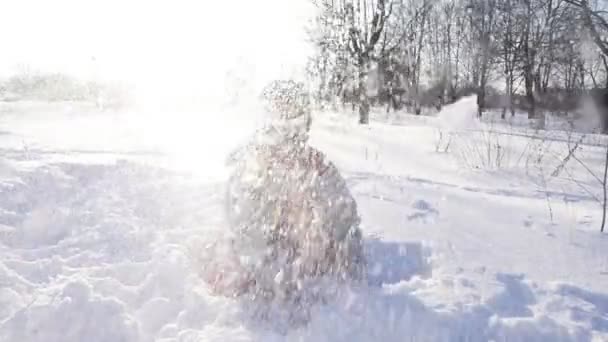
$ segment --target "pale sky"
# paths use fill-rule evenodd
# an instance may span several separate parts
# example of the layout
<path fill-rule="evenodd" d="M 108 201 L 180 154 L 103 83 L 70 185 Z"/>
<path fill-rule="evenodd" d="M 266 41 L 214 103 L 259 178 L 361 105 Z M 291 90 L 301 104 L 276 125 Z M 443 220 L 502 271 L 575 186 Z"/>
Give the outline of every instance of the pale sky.
<path fill-rule="evenodd" d="M 1 34 L 0 73 L 4 75 L 17 71 L 22 66 L 49 71 L 62 71 L 88 78 L 136 80 L 139 84 L 170 84 L 174 82 L 186 83 L 199 87 L 214 87 L 228 69 L 233 68 L 237 60 L 245 61 L 258 76 L 270 78 L 289 74 L 303 65 L 309 52 L 303 27 L 311 17 L 312 9 L 308 0 L 173 0 L 169 1 L 105 0 L 16 0 L 3 2 L 0 6 L 0 30 Z"/>

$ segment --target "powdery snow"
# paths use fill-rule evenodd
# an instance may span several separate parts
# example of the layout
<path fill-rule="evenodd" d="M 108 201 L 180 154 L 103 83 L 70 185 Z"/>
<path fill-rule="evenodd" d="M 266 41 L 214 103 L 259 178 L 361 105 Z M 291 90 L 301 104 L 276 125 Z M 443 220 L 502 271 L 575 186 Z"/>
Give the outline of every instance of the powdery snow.
<path fill-rule="evenodd" d="M 206 263 L 199 258 L 202 247 L 221 238 L 226 222 L 222 214 L 224 180 L 223 158 L 255 127 L 254 113 L 239 114 L 214 112 L 195 123 L 193 114 L 98 113 L 80 106 L 3 105 L 0 120 L 0 341 L 289 341 L 293 340 L 332 341 L 605 341 L 608 336 L 608 235 L 599 235 L 600 205 L 592 198 L 599 195 L 599 187 L 579 163 L 573 162 L 556 177 L 548 176 L 567 152 L 568 135 L 562 131 L 537 132 L 515 124 L 480 123 L 469 117 L 475 113 L 470 98 L 434 117 L 423 118 L 391 113 L 387 121 L 360 127 L 351 115 L 326 113 L 315 116 L 310 143 L 325 152 L 342 172 L 359 205 L 369 266 L 369 287 L 343 289 L 332 302 L 316 307 L 309 325 L 292 330 L 280 322 L 280 309 L 273 322 L 257 317 L 255 303 L 212 295 L 200 277 Z M 601 137 L 586 135 L 579 158 L 599 174 L 603 157 Z M 436 149 L 438 128 L 452 138 L 447 152 Z M 501 147 L 483 151 L 480 155 L 472 146 L 482 146 L 489 141 Z M 504 153 L 502 165 L 491 161 L 494 153 Z"/>

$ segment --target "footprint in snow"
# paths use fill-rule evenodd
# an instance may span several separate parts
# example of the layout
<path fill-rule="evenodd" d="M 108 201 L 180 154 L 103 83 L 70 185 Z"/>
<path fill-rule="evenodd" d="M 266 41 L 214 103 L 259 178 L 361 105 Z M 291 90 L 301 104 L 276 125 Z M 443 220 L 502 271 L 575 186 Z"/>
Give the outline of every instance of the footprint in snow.
<path fill-rule="evenodd" d="M 421 221 L 424 223 L 431 223 L 435 222 L 435 219 L 439 216 L 439 212 L 428 202 L 423 200 L 418 200 L 413 203 L 412 207 L 415 211 L 411 214 L 407 216 L 408 221 L 412 221 L 416 220 Z"/>
<path fill-rule="evenodd" d="M 582 225 L 591 225 L 593 222 L 593 217 L 589 215 L 585 215 L 584 217 L 578 220 L 578 223 Z"/>

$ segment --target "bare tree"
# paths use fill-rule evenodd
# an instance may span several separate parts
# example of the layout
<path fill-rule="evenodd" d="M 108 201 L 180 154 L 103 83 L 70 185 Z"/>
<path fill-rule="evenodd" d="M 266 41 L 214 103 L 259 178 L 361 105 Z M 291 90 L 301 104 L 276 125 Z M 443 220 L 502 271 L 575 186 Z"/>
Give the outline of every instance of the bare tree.
<path fill-rule="evenodd" d="M 548 106 L 558 106 L 552 96 L 561 92 L 571 97 L 570 102 L 575 103 L 582 92 L 592 86 L 608 83 L 608 66 L 600 52 L 585 53 L 588 36 L 606 50 L 606 41 L 603 36 L 607 31 L 605 13 L 589 0 L 312 0 L 319 6 L 321 14 L 316 23 L 314 39 L 319 51 L 312 64 L 317 73 L 324 74 L 318 81 L 318 94 L 324 94 L 324 101 L 341 96 L 343 100 L 352 102 L 353 110 L 358 109 L 360 123 L 368 123 L 371 104 L 386 102 L 388 110 L 406 104 L 418 115 L 422 106 L 442 105 L 448 100 L 474 91 L 478 94 L 479 114 L 483 113 L 486 106 L 495 106 L 496 102 L 489 101 L 489 85 L 501 80 L 504 85 L 501 105 L 504 119 L 508 110 L 513 117 L 517 108 L 527 110 L 529 118 L 537 121 L 539 129 L 543 127 Z M 592 23 L 594 28 L 584 29 Z"/>
<path fill-rule="evenodd" d="M 593 40 L 600 49 L 604 56 L 608 56 L 608 41 L 602 34 L 602 32 L 608 32 L 608 21 L 605 17 L 607 14 L 606 10 L 596 9 L 592 8 L 589 0 L 565 0 L 566 2 L 579 8 L 585 25 L 590 31 Z"/>
<path fill-rule="evenodd" d="M 467 7 L 469 14 L 470 26 L 473 40 L 478 43 L 475 55 L 475 59 L 477 67 L 474 76 L 474 84 L 478 89 L 478 115 L 480 118 L 484 110 L 486 90 L 492 60 L 494 56 L 494 35 L 496 30 L 495 11 L 496 0 L 472 0 Z"/>
<path fill-rule="evenodd" d="M 511 112 L 511 116 L 515 116 L 515 110 L 513 100 L 515 93 L 516 69 L 520 59 L 520 55 L 522 40 L 516 29 L 521 20 L 520 16 L 518 16 L 515 10 L 517 0 L 500 0 L 497 4 L 498 14 L 500 17 L 497 24 L 498 28 L 498 38 L 501 42 L 498 56 L 503 65 L 504 78 L 505 82 L 505 99 L 503 103 L 503 110 L 501 116 L 502 120 L 506 118 L 506 113 L 507 109 Z"/>
<path fill-rule="evenodd" d="M 608 32 L 608 20 L 604 17 L 607 15 L 606 11 L 592 8 L 588 0 L 565 0 L 569 3 L 579 8 L 585 25 L 589 30 L 594 42 L 601 51 L 603 55 L 603 60 L 606 64 L 606 57 L 608 57 L 608 40 L 606 40 L 602 34 Z M 603 232 L 605 228 L 607 207 L 607 194 L 608 160 L 608 143 L 606 149 L 606 157 L 604 166 L 603 183 L 602 181 L 603 191 L 603 211 L 600 231 Z M 608 104 L 605 98 L 608 97 L 608 94 L 604 94 L 604 101 L 600 101 L 600 106 L 606 107 Z M 605 120 L 607 108 L 599 108 L 602 113 L 602 118 Z"/>
<path fill-rule="evenodd" d="M 363 124 L 367 124 L 369 120 L 370 103 L 368 95 L 367 80 L 375 48 L 380 39 L 387 20 L 390 16 L 392 11 L 392 3 L 387 4 L 387 0 L 378 0 L 374 6 L 373 1 L 361 0 L 354 0 L 346 3 L 344 7 L 348 30 L 349 42 L 348 48 L 356 64 L 358 71 L 358 85 L 357 89 L 359 112 L 359 123 Z M 368 21 L 368 16 L 371 16 L 371 21 Z"/>
<path fill-rule="evenodd" d="M 318 29 L 327 33 L 313 38 L 318 46 L 322 46 L 326 53 L 338 55 L 342 57 L 340 64 L 343 70 L 347 69 L 346 64 L 352 64 L 356 69 L 356 75 L 352 75 L 356 80 L 356 103 L 359 109 L 359 122 L 366 125 L 369 121 L 370 102 L 368 94 L 367 83 L 372 61 L 376 59 L 376 49 L 386 25 L 387 20 L 391 16 L 393 5 L 392 1 L 382 0 L 318 0 L 313 2 L 321 9 L 321 14 L 317 20 Z M 339 74 L 333 76 L 337 81 L 336 87 L 343 87 L 348 75 Z M 348 59 L 344 56 L 344 52 L 348 52 Z M 336 45 L 335 41 L 341 42 Z"/>
<path fill-rule="evenodd" d="M 402 28 L 407 32 L 409 31 L 408 39 L 405 43 L 406 48 L 404 57 L 409 69 L 408 86 L 408 95 L 410 103 L 414 103 L 414 110 L 416 114 L 420 114 L 421 110 L 420 103 L 420 88 L 422 68 L 422 61 L 428 15 L 430 10 L 430 0 L 423 0 L 418 3 L 410 3 L 409 12 L 411 20 L 409 20 L 408 25 Z"/>

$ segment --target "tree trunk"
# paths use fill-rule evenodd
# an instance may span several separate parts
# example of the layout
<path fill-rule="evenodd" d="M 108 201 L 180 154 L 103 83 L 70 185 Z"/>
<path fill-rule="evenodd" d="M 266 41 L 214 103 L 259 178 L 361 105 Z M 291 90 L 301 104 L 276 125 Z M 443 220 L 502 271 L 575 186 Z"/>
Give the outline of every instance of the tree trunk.
<path fill-rule="evenodd" d="M 601 231 L 603 234 L 604 230 L 606 221 L 607 199 L 607 191 L 606 186 L 607 188 L 608 167 L 608 146 L 607 144 L 606 151 L 606 156 L 604 168 L 603 182 L 602 187 L 603 185 L 603 213 L 601 227 Z"/>
<path fill-rule="evenodd" d="M 535 106 L 533 88 L 534 86 L 533 63 L 535 59 L 535 55 L 534 51 L 535 47 L 531 46 L 530 38 L 531 30 L 532 10 L 531 1 L 526 1 L 526 12 L 527 18 L 524 30 L 523 41 L 524 65 L 524 78 L 526 98 L 528 113 L 528 119 L 533 119 L 535 116 Z"/>
<path fill-rule="evenodd" d="M 544 110 L 540 110 L 537 114 L 537 123 L 536 128 L 539 129 L 545 129 L 545 112 Z"/>
<path fill-rule="evenodd" d="M 501 119 L 504 120 L 506 119 L 506 115 L 507 107 L 510 102 L 510 93 L 511 95 L 510 86 L 509 70 L 508 65 L 508 55 L 509 54 L 505 53 L 505 81 L 506 85 L 505 90 L 505 98 L 503 104 L 503 110 L 501 115 Z"/>
<path fill-rule="evenodd" d="M 513 102 L 513 98 L 514 94 L 513 87 L 514 82 L 513 71 L 512 69 L 509 69 L 507 73 L 506 82 L 506 94 L 507 98 L 506 101 L 506 105 L 511 113 L 511 117 L 515 117 L 515 112 Z M 505 119 L 505 117 L 502 118 Z"/>
<path fill-rule="evenodd" d="M 606 60 L 606 56 L 602 55 L 601 57 L 604 67 L 605 72 L 607 76 L 605 81 L 606 83 L 605 88 L 607 88 L 608 90 L 608 61 Z"/>
<path fill-rule="evenodd" d="M 533 76 L 531 70 L 531 66 L 526 62 L 524 74 L 525 92 L 527 105 L 528 115 L 528 119 L 533 119 L 535 116 L 535 105 L 533 89 Z"/>
<path fill-rule="evenodd" d="M 361 62 L 359 68 L 358 90 L 359 100 L 359 124 L 369 124 L 369 116 L 370 106 L 369 99 L 367 91 L 367 62 Z"/>
<path fill-rule="evenodd" d="M 487 41 L 484 45 L 484 49 L 482 59 L 482 63 L 480 79 L 480 85 L 478 95 L 478 115 L 480 119 L 485 109 L 486 99 L 486 92 L 488 61 L 488 53 L 487 51 L 489 44 Z"/>
<path fill-rule="evenodd" d="M 484 110 L 485 98 L 485 87 L 483 86 L 482 85 L 479 89 L 478 95 L 477 97 L 478 113 L 478 117 L 481 118 Z"/>

